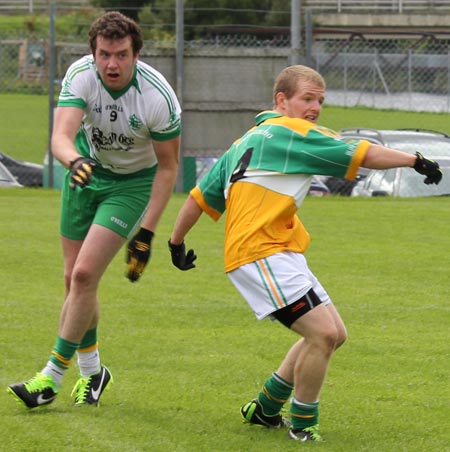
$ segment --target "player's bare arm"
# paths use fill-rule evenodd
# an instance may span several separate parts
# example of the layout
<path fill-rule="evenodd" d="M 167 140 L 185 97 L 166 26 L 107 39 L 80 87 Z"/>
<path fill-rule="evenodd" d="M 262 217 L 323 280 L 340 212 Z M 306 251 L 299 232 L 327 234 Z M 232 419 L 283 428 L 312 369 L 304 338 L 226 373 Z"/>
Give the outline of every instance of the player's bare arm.
<path fill-rule="evenodd" d="M 52 152 L 55 158 L 60 161 L 62 165 L 68 168 L 70 167 L 70 163 L 80 156 L 75 147 L 74 141 L 82 120 L 83 114 L 83 110 L 75 107 L 59 107 L 55 110 L 55 114 L 53 130 L 51 142 Z"/>
<path fill-rule="evenodd" d="M 416 155 L 395 150 L 376 144 L 371 144 L 368 149 L 362 164 L 363 167 L 374 169 L 387 169 L 395 167 L 413 167 L 416 160 Z"/>
<path fill-rule="evenodd" d="M 203 211 L 192 196 L 189 195 L 178 215 L 174 227 L 173 231 L 168 243 L 173 265 L 184 271 L 195 268 L 195 264 L 194 263 L 197 257 L 193 249 L 189 249 L 186 253 L 186 247 L 184 242 L 184 238 L 190 230 L 197 222 Z"/>
<path fill-rule="evenodd" d="M 135 236 L 130 240 L 127 250 L 127 260 L 128 267 L 126 275 L 131 282 L 136 282 L 142 274 L 151 256 L 151 245 L 156 227 L 172 193 L 178 171 L 179 149 L 180 138 L 179 137 L 162 142 L 153 142 L 154 151 L 158 160 L 158 168 L 153 183 L 151 195 L 146 213 L 139 229 Z"/>
<path fill-rule="evenodd" d="M 176 220 L 172 234 L 170 239 L 170 243 L 174 245 L 178 245 L 182 243 L 186 235 L 199 219 L 203 211 L 191 195 L 189 195 L 180 211 Z"/>
<path fill-rule="evenodd" d="M 146 229 L 154 232 L 161 216 L 172 194 L 175 183 L 178 170 L 179 156 L 180 136 L 170 140 L 159 142 L 153 140 L 153 146 L 158 162 L 158 168 L 153 183 L 152 192 L 147 211 L 143 220 L 141 226 Z"/>
<path fill-rule="evenodd" d="M 363 162 L 362 166 L 373 169 L 385 169 L 397 167 L 411 167 L 418 173 L 426 176 L 424 180 L 424 184 L 439 184 L 443 174 L 437 162 L 428 159 L 418 152 L 414 154 L 410 154 L 373 144 L 369 147 Z"/>

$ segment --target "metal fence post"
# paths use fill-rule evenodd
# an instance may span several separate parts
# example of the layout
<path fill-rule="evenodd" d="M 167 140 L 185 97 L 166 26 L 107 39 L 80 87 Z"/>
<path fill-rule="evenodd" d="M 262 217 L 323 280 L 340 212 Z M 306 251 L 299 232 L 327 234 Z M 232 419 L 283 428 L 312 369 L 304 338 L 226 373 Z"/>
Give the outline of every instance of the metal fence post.
<path fill-rule="evenodd" d="M 55 3 L 51 3 L 50 8 L 49 38 L 48 48 L 49 52 L 48 86 L 49 93 L 48 96 L 48 147 L 47 151 L 48 161 L 48 184 L 49 188 L 54 188 L 54 162 L 53 155 L 51 151 L 51 139 L 53 127 L 54 107 L 54 94 L 55 72 Z"/>
<path fill-rule="evenodd" d="M 450 51 L 447 51 L 447 112 L 450 112 Z"/>
<path fill-rule="evenodd" d="M 312 15 L 312 11 L 308 8 L 306 11 L 305 26 L 306 54 L 306 63 L 309 67 L 313 67 L 312 53 L 313 37 Z"/>
<path fill-rule="evenodd" d="M 295 65 L 300 63 L 301 37 L 301 0 L 292 0 L 291 5 L 291 47 L 290 64 Z"/>
<path fill-rule="evenodd" d="M 344 60 L 343 65 L 343 79 L 344 99 L 344 103 L 347 104 L 348 81 L 348 54 L 347 56 L 348 50 L 348 46 L 345 46 L 343 50 L 343 56 Z"/>
<path fill-rule="evenodd" d="M 410 48 L 408 51 L 408 75 L 407 79 L 408 95 L 408 108 L 411 109 L 412 103 L 412 52 Z"/>
<path fill-rule="evenodd" d="M 184 61 L 184 9 L 183 0 L 176 0 L 176 34 L 175 38 L 176 44 L 176 65 L 175 63 L 176 71 L 176 93 L 182 109 L 183 107 L 183 83 Z M 184 192 L 184 182 L 185 174 L 184 167 L 183 132 L 180 139 L 180 156 L 179 169 L 175 189 L 176 192 Z"/>

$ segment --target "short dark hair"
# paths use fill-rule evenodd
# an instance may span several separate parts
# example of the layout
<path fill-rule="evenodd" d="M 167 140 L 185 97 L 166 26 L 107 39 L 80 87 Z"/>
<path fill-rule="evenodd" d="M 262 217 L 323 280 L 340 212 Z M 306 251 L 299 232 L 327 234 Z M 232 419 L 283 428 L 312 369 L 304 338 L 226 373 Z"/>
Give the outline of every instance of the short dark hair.
<path fill-rule="evenodd" d="M 89 30 L 89 39 L 91 51 L 95 55 L 97 44 L 97 37 L 100 36 L 106 39 L 122 39 L 128 36 L 131 36 L 133 53 L 135 55 L 139 53 L 143 46 L 143 41 L 141 29 L 135 21 L 116 11 L 112 11 L 106 13 L 94 21 Z"/>

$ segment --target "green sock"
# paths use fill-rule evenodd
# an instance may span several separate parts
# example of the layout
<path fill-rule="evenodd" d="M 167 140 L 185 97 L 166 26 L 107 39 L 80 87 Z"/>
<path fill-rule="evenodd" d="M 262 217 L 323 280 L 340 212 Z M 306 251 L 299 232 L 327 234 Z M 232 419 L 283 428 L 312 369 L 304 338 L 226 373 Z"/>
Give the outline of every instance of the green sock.
<path fill-rule="evenodd" d="M 312 426 L 318 424 L 319 410 L 319 401 L 307 403 L 299 401 L 293 397 L 291 400 L 291 420 L 293 429 L 301 429 Z"/>
<path fill-rule="evenodd" d="M 58 336 L 50 357 L 50 361 L 57 366 L 63 369 L 67 369 L 70 365 L 72 359 L 76 351 L 80 344 L 68 341 Z"/>
<path fill-rule="evenodd" d="M 289 383 L 282 378 L 275 372 L 273 372 L 272 376 L 267 380 L 258 396 L 258 400 L 263 408 L 263 413 L 268 416 L 273 416 L 279 413 L 281 409 L 288 399 L 293 389 L 293 385 Z"/>
<path fill-rule="evenodd" d="M 58 336 L 50 357 L 46 365 L 42 370 L 41 373 L 51 376 L 57 388 L 61 387 L 62 380 L 65 372 L 68 368 L 71 362 L 71 360 L 79 344 L 73 343 L 69 341 L 65 340 Z"/>
<path fill-rule="evenodd" d="M 97 345 L 97 328 L 93 328 L 93 329 L 87 331 L 79 345 L 78 349 L 89 349 Z"/>

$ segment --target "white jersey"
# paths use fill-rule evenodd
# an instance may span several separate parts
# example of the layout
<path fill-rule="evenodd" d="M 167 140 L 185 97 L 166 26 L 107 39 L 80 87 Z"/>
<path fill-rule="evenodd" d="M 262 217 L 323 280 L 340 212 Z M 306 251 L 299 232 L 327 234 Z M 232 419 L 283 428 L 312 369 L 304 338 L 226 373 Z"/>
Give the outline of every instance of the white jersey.
<path fill-rule="evenodd" d="M 113 91 L 104 85 L 99 76 L 92 55 L 81 57 L 70 66 L 62 82 L 62 88 L 58 102 L 58 107 L 70 106 L 84 109 L 84 116 L 75 143 L 81 155 L 94 159 L 105 169 L 115 173 L 127 174 L 155 166 L 157 162 L 151 140 L 162 141 L 171 139 L 181 134 L 181 109 L 175 93 L 163 75 L 149 65 L 138 60 L 133 78 L 128 86 L 119 91 Z"/>

